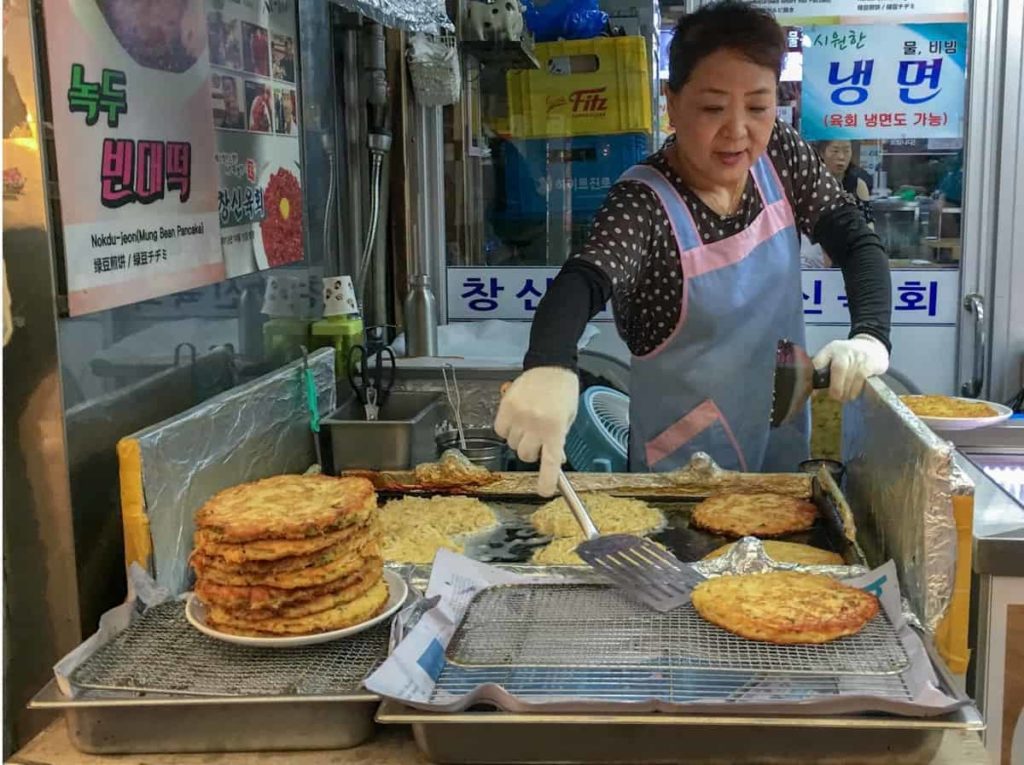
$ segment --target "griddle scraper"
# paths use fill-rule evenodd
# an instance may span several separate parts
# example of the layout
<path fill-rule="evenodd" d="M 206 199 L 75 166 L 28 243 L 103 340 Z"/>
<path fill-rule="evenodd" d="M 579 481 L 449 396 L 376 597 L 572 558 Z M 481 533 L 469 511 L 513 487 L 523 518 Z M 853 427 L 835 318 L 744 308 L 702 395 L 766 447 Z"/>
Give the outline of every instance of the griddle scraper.
<path fill-rule="evenodd" d="M 558 487 L 588 539 L 577 546 L 576 551 L 585 562 L 604 575 L 628 596 L 660 612 L 667 612 L 690 601 L 691 590 L 704 579 L 690 567 L 648 539 L 628 534 L 600 535 L 584 505 L 563 471 L 559 471 Z"/>
<path fill-rule="evenodd" d="M 814 390 L 828 388 L 830 384 L 830 369 L 815 370 L 811 359 L 803 348 L 789 340 L 783 339 L 778 342 L 774 375 L 771 420 L 771 427 L 777 428 L 793 417 L 804 405 Z"/>

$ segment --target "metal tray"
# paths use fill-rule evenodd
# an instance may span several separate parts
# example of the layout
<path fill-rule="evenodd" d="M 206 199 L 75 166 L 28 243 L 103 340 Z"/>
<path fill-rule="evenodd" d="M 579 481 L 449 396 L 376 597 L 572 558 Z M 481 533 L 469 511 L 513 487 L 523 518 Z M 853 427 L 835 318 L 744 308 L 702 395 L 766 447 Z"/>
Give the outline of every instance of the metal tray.
<path fill-rule="evenodd" d="M 386 655 L 389 625 L 383 624 L 342 641 L 289 649 L 255 649 L 216 641 L 201 634 L 185 622 L 182 601 L 172 601 L 153 608 L 86 658 L 71 674 L 70 681 L 78 693 L 69 699 L 52 680 L 29 704 L 30 708 L 63 711 L 75 747 L 90 754 L 241 751 L 351 748 L 364 742 L 374 733 L 373 715 L 380 698 L 361 689 L 362 681 Z"/>
<path fill-rule="evenodd" d="M 92 691 L 70 700 L 52 679 L 29 703 L 29 709 L 57 711 L 65 716 L 70 740 L 79 751 L 95 754 L 137 754 L 245 751 L 275 751 L 352 748 L 366 742 L 374 733 L 374 714 L 380 698 L 366 692 L 316 696 L 184 697 L 153 694 L 131 697 Z"/>
<path fill-rule="evenodd" d="M 484 710 L 450 714 L 417 711 L 393 701 L 384 701 L 376 717 L 379 723 L 411 725 L 418 747 L 434 763 L 685 763 L 699 765 L 726 765 L 806 762 L 902 765 L 930 762 L 939 747 L 945 730 L 980 730 L 985 727 L 976 709 L 968 707 L 941 718 L 918 719 L 871 716 L 789 717 L 644 714 L 632 715 L 586 714 L 518 714 Z"/>

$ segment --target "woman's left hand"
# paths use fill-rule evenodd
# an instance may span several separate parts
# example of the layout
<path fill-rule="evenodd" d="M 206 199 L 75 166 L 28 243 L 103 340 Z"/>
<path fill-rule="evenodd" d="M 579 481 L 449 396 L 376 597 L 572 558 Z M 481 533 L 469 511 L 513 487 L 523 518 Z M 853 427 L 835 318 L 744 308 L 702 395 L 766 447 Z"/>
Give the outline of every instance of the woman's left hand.
<path fill-rule="evenodd" d="M 829 390 L 831 398 L 841 402 L 847 402 L 856 399 L 860 394 L 867 378 L 885 373 L 889 365 L 889 354 L 882 342 L 871 336 L 861 334 L 847 340 L 834 341 L 825 346 L 813 359 L 815 369 L 830 368 L 831 381 Z"/>

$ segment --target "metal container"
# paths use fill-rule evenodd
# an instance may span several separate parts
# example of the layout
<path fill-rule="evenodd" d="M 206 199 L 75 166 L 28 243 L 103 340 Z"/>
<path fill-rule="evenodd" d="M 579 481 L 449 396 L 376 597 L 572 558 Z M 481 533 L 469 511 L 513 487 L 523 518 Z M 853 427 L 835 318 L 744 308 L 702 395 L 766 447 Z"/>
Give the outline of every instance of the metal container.
<path fill-rule="evenodd" d="M 415 274 L 410 278 L 409 291 L 404 304 L 405 312 L 407 341 L 406 348 L 408 357 L 438 356 L 437 310 L 436 301 L 431 289 L 429 276 L 424 274 Z"/>
<path fill-rule="evenodd" d="M 462 448 L 460 442 L 458 431 L 444 431 L 436 436 L 437 457 L 450 449 L 459 449 L 471 463 L 488 469 L 494 472 L 499 472 L 507 470 L 509 459 L 509 452 L 506 442 L 495 434 L 493 430 L 485 428 L 467 428 L 465 432 L 466 447 Z"/>
<path fill-rule="evenodd" d="M 712 715 L 545 713 L 520 714 L 495 711 L 453 713 L 422 712 L 386 699 L 377 714 L 378 723 L 411 725 L 417 745 L 433 763 L 701 763 L 714 764 L 815 762 L 820 763 L 876 763 L 890 765 L 932 761 L 946 730 L 979 730 L 985 727 L 976 709 L 969 707 L 947 716 L 927 719 L 847 715 L 807 717 Z"/>
<path fill-rule="evenodd" d="M 380 409 L 378 421 L 367 421 L 362 404 L 354 397 L 320 422 L 329 431 L 334 471 L 338 473 L 348 469 L 406 470 L 435 459 L 434 432 L 443 415 L 444 398 L 440 393 L 392 391 Z"/>
<path fill-rule="evenodd" d="M 29 703 L 29 708 L 63 712 L 72 744 L 81 751 L 98 754 L 131 753 L 163 753 L 340 749 L 355 747 L 367 741 L 374 732 L 373 716 L 380 699 L 369 692 L 308 697 L 201 697 L 189 698 L 149 695 L 130 698 L 91 697 L 71 699 L 62 694 L 52 679 Z"/>

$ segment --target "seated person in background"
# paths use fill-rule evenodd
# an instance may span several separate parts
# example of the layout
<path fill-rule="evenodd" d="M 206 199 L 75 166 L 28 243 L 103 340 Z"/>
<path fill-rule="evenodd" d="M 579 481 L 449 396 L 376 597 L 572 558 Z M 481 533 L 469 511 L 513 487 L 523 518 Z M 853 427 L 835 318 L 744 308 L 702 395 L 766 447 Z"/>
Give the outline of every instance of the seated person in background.
<path fill-rule="evenodd" d="M 873 210 L 870 204 L 870 196 L 873 186 L 873 180 L 870 174 L 853 162 L 853 145 L 849 140 L 819 141 L 814 146 L 829 172 L 854 199 L 869 225 L 873 228 L 874 220 Z M 806 238 L 801 237 L 801 260 L 803 268 L 827 268 L 833 264 L 827 253 L 818 245 L 810 243 Z"/>

